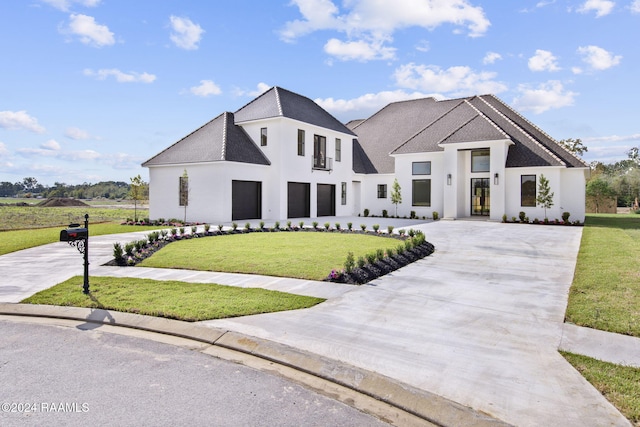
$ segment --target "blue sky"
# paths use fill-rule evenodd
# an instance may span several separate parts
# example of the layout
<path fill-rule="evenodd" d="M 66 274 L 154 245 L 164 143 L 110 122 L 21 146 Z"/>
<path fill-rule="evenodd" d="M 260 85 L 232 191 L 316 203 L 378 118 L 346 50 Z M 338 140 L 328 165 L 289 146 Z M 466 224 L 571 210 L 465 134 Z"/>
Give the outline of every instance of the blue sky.
<path fill-rule="evenodd" d="M 23 0 L 0 2 L 0 181 L 18 182 L 31 175 L 45 185 L 92 183 L 108 180 L 126 181 L 140 173 L 146 181 L 149 173 L 140 164 L 224 111 L 235 111 L 268 88 L 277 85 L 315 100 L 341 121 L 364 118 L 390 102 L 431 95 L 441 99 L 489 93 L 497 95 L 554 138 L 581 138 L 589 150 L 584 160 L 609 162 L 625 158 L 627 149 L 640 145 L 640 124 L 637 100 L 640 65 L 640 0 L 269 0 L 238 0 L 231 2 L 195 0 Z"/>

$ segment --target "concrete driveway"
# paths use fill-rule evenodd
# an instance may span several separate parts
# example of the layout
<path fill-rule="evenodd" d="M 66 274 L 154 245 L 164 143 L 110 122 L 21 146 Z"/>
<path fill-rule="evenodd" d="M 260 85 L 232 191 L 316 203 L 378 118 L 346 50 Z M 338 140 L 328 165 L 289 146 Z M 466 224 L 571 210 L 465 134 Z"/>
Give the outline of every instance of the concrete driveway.
<path fill-rule="evenodd" d="M 375 371 L 487 413 L 506 422 L 521 426 L 559 425 L 568 426 L 603 425 L 629 425 L 628 421 L 571 367 L 558 352 L 568 293 L 572 280 L 582 229 L 577 227 L 523 225 L 473 221 L 437 221 L 419 226 L 437 249 L 432 256 L 311 309 L 204 322 L 209 325 L 228 329 L 278 342 Z"/>

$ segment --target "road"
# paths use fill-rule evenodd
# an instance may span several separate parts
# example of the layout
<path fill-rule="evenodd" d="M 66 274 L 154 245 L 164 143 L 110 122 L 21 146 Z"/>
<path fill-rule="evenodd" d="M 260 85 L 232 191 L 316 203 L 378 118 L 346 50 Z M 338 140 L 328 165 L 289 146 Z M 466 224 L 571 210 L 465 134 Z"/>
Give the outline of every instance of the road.
<path fill-rule="evenodd" d="M 194 426 L 290 426 L 313 425 L 355 426 L 382 426 L 387 424 L 358 410 L 275 375 L 221 359 L 190 349 L 136 337 L 104 332 L 104 327 L 90 323 L 71 327 L 0 320 L 0 406 L 0 426 L 60 426 L 112 425 L 161 426 L 187 425 Z"/>

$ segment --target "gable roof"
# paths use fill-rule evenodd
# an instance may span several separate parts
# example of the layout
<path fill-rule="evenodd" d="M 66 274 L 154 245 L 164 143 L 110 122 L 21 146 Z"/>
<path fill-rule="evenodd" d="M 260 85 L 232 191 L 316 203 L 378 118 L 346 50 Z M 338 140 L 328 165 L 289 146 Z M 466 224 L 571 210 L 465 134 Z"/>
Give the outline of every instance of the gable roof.
<path fill-rule="evenodd" d="M 352 129 L 358 134 L 357 146 L 370 161 L 368 165 L 354 154 L 353 170 L 358 173 L 394 173 L 395 163 L 390 154 L 403 154 L 444 151 L 443 145 L 467 142 L 509 140 L 513 143 L 509 148 L 505 167 L 544 166 L 587 167 L 586 163 L 566 150 L 549 136 L 493 95 L 484 95 L 457 99 L 440 101 L 430 98 L 391 103 L 367 120 L 350 122 Z"/>
<path fill-rule="evenodd" d="M 237 123 L 276 117 L 285 117 L 354 136 L 356 135 L 347 127 L 309 98 L 300 95 L 282 88 L 275 86 L 270 89 L 235 112 L 235 119 Z"/>
<path fill-rule="evenodd" d="M 229 161 L 267 165 L 271 163 L 252 140 L 240 126 L 236 126 L 234 122 L 234 114 L 226 111 L 142 164 L 144 167 L 160 165 L 207 162 Z"/>

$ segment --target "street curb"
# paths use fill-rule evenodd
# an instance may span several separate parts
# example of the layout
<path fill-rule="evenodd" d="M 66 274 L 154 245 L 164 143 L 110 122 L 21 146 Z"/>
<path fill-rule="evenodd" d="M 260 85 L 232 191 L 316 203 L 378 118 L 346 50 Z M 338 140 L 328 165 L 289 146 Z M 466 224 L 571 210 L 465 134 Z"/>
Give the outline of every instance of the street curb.
<path fill-rule="evenodd" d="M 123 327 L 165 334 L 201 342 L 239 352 L 283 365 L 340 385 L 383 402 L 439 426 L 500 427 L 511 425 L 483 413 L 427 391 L 421 390 L 375 372 L 369 371 L 322 356 L 317 355 L 282 344 L 222 329 L 203 326 L 177 320 L 98 309 L 10 303 L 0 303 L 0 315 L 53 318 L 84 321 L 92 323 Z"/>

